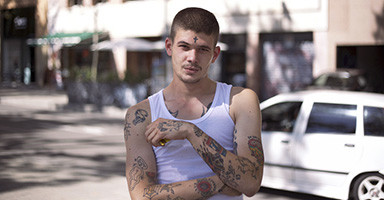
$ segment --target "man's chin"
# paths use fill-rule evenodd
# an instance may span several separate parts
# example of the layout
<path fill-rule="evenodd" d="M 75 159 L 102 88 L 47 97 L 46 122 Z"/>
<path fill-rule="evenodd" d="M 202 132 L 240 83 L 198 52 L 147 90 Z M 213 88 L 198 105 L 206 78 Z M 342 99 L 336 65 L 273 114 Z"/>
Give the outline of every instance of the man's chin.
<path fill-rule="evenodd" d="M 200 78 L 198 78 L 190 76 L 184 76 L 181 78 L 179 79 L 184 83 L 190 84 L 197 83 L 202 79 Z"/>

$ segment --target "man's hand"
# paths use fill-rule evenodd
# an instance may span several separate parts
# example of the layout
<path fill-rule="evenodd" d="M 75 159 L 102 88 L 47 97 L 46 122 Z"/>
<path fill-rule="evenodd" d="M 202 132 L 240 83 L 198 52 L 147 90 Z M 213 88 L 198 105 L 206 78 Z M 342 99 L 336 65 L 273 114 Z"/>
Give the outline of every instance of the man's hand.
<path fill-rule="evenodd" d="M 182 140 L 187 138 L 189 130 L 193 130 L 192 129 L 194 125 L 190 123 L 182 121 L 159 118 L 160 119 L 158 119 L 147 126 L 145 134 L 147 142 L 153 145 L 154 146 L 162 146 L 163 141 L 166 140 Z"/>

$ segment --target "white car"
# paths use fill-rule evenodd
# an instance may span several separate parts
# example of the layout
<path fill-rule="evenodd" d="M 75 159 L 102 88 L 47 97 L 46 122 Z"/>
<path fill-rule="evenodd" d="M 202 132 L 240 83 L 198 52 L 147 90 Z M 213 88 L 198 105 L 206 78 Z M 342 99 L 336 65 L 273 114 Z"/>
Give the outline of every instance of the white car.
<path fill-rule="evenodd" d="M 371 93 L 328 90 L 311 90 L 277 95 L 261 103 L 262 117 L 262 136 L 265 158 L 265 166 L 262 186 L 277 189 L 299 192 L 340 199 L 384 199 L 384 95 Z"/>

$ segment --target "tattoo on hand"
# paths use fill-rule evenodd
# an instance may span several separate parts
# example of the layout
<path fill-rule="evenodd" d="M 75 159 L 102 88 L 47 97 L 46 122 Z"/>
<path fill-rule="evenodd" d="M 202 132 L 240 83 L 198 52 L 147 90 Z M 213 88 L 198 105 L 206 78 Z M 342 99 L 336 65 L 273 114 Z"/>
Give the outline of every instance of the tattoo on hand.
<path fill-rule="evenodd" d="M 135 159 L 135 163 L 134 163 L 132 168 L 129 173 L 129 186 L 131 191 L 133 191 L 135 187 L 144 177 L 144 169 L 145 171 L 148 167 L 145 161 L 139 156 Z"/>
<path fill-rule="evenodd" d="M 167 122 L 162 122 L 158 124 L 158 129 L 162 132 L 168 131 L 170 132 L 174 131 L 178 131 L 179 129 L 183 124 L 182 122 L 176 121 L 165 121 Z"/>
<path fill-rule="evenodd" d="M 136 125 L 139 123 L 141 123 L 145 121 L 148 116 L 148 112 L 147 111 L 142 109 L 138 109 L 135 113 L 135 119 L 133 120 L 133 124 Z"/>
<path fill-rule="evenodd" d="M 194 184 L 195 188 L 195 191 L 199 192 L 203 197 L 210 197 L 216 189 L 216 184 L 211 180 L 207 178 L 203 178 L 203 179 L 196 180 L 198 181 Z"/>

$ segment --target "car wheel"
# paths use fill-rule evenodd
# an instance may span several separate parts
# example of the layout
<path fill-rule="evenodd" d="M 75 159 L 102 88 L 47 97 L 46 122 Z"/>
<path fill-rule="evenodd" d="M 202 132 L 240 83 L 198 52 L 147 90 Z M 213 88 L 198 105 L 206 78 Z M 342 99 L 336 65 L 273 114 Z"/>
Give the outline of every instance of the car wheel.
<path fill-rule="evenodd" d="M 354 183 L 352 190 L 352 199 L 357 200 L 383 200 L 384 198 L 384 176 L 378 173 L 368 173 L 370 174 L 365 174 L 357 178 L 355 182 Z"/>

